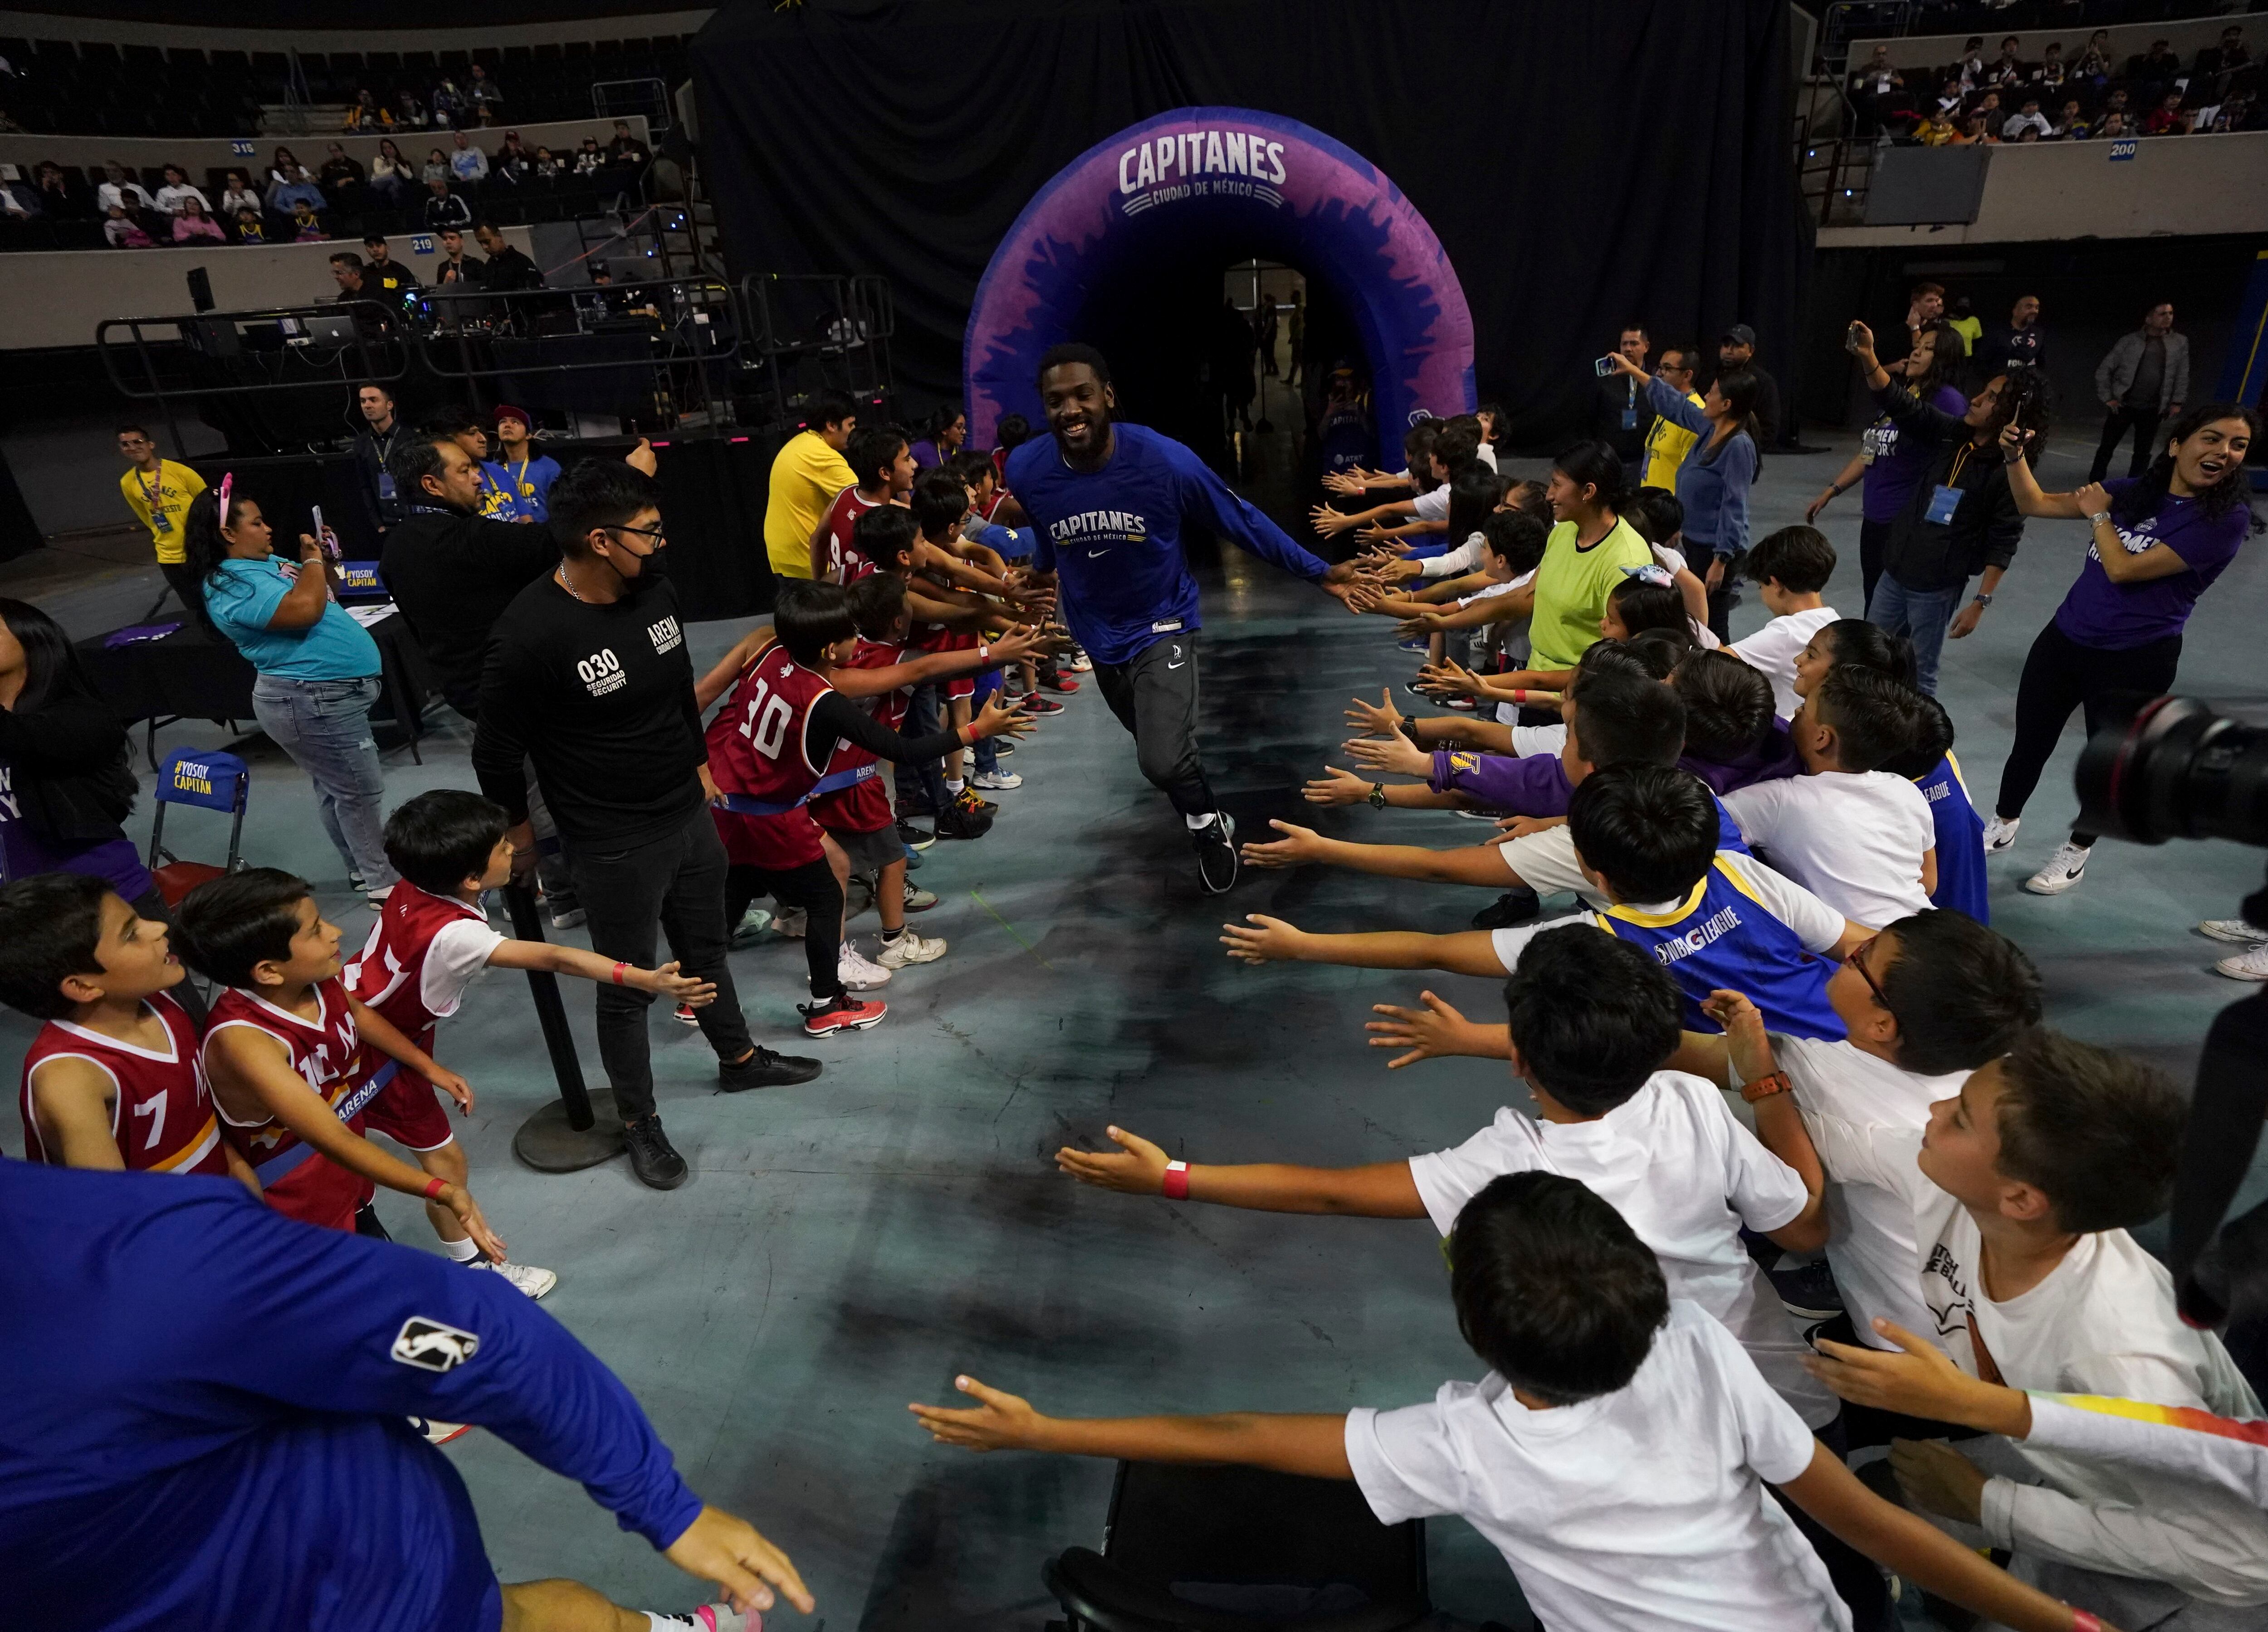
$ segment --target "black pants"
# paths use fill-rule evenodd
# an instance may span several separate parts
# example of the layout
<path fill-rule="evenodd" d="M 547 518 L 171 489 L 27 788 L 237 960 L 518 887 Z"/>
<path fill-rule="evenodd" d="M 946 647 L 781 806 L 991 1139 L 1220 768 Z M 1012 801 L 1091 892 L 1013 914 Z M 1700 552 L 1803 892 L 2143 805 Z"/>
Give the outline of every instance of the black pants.
<path fill-rule="evenodd" d="M 2067 637 L 2051 619 L 2035 640 L 2021 672 L 2015 709 L 2015 734 L 1994 809 L 2005 820 L 2021 815 L 2074 708 L 2082 709 L 2086 728 L 2090 736 L 2111 714 L 2113 705 L 2159 696 L 2172 688 L 2183 642 L 2179 633 L 2130 650 L 2111 651 L 2083 645 Z M 2095 835 L 2073 830 L 2071 842 L 2085 846 L 2093 844 Z"/>
<path fill-rule="evenodd" d="M 731 865 L 725 875 L 724 904 L 726 925 L 737 925 L 755 896 L 769 892 L 782 907 L 800 908 L 806 913 L 805 945 L 810 988 L 814 999 L 823 1004 L 843 991 L 839 978 L 839 949 L 843 936 L 844 895 L 827 860 L 823 857 L 791 871 L 776 871 L 744 864 Z"/>
<path fill-rule="evenodd" d="M 902 814 L 924 811 L 933 815 L 944 810 L 947 799 L 941 759 L 918 764 L 899 761 L 894 768 L 898 811 Z M 907 737 L 928 736 L 941 729 L 946 702 L 943 687 L 932 681 L 912 688 L 901 729 Z"/>
<path fill-rule="evenodd" d="M 1727 560 L 1718 588 L 1707 592 L 1708 626 L 1721 643 L 1729 644 L 1733 639 L 1729 628 L 1729 613 L 1740 601 L 1737 571 L 1740 556 Z M 1710 561 L 1703 560 L 1701 569 L 1705 580 Z"/>
<path fill-rule="evenodd" d="M 2127 474 L 2133 478 L 2143 474 L 2157 451 L 2155 434 L 2162 415 L 2155 409 L 2143 410 L 2126 404 L 2109 412 L 2090 471 L 2089 482 L 2103 482 L 2115 450 L 2130 428 L 2133 434 L 2133 446 Z"/>
<path fill-rule="evenodd" d="M 1145 779 L 1166 793 L 1183 816 L 1209 814 L 1219 807 L 1205 777 L 1197 748 L 1198 686 L 1195 634 L 1170 634 L 1152 643 L 1126 665 L 1095 662 L 1094 674 L 1103 698 L 1121 724 L 1136 737 L 1138 765 Z"/>
<path fill-rule="evenodd" d="M 1876 584 L 1883 573 L 1885 555 L 1893 523 L 1862 520 L 1859 533 L 1860 562 L 1862 582 L 1861 616 L 1865 606 L 1871 605 Z"/>
<path fill-rule="evenodd" d="M 701 1030 L 720 1060 L 739 1060 L 754 1046 L 726 959 L 729 936 L 723 911 L 727 859 L 707 806 L 696 805 L 675 829 L 628 848 L 569 838 L 566 849 L 593 950 L 603 958 L 652 967 L 658 929 L 685 973 L 716 983 L 715 1001 L 696 1011 Z M 652 1113 L 654 1099 L 645 1013 L 654 994 L 601 981 L 595 985 L 596 1026 L 600 1055 L 621 1114 L 628 1121 Z"/>

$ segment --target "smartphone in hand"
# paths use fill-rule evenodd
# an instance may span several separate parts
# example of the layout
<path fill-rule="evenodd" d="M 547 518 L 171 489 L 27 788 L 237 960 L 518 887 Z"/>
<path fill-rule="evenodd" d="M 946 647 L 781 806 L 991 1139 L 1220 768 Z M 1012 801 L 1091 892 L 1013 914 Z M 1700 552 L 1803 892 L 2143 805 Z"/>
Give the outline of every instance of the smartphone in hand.
<path fill-rule="evenodd" d="M 342 549 L 336 536 L 326 526 L 320 504 L 311 506 L 314 533 L 327 557 L 335 564 L 342 560 Z"/>
<path fill-rule="evenodd" d="M 1604 357 L 1594 361 L 1594 372 L 1600 379 L 1613 376 L 1617 371 L 1615 358 L 1611 357 Z"/>

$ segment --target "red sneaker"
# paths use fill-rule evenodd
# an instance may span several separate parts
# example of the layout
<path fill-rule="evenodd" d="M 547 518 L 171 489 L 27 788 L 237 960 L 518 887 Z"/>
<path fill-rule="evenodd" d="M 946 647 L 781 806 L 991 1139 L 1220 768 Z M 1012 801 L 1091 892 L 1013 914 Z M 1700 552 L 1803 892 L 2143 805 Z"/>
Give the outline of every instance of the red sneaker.
<path fill-rule="evenodd" d="M 846 990 L 826 1004 L 798 1004 L 799 1012 L 803 1016 L 803 1032 L 814 1037 L 828 1035 L 840 1031 L 868 1029 L 880 1023 L 887 1012 L 887 1004 L 881 1001 L 858 997 Z"/>
<path fill-rule="evenodd" d="M 1080 682 L 1059 673 L 1042 673 L 1039 678 L 1041 686 L 1049 690 L 1063 694 L 1073 694 L 1080 690 Z"/>
<path fill-rule="evenodd" d="M 1065 711 L 1064 705 L 1035 693 L 1022 698 L 1021 706 L 1024 712 L 1035 717 L 1058 714 Z"/>

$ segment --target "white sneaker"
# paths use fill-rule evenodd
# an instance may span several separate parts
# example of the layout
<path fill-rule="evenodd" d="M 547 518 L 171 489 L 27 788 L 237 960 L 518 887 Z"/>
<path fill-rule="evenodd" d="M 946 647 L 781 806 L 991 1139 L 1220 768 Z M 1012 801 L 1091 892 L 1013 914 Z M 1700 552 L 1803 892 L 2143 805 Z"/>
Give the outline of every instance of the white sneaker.
<path fill-rule="evenodd" d="M 2027 892 L 2042 895 L 2057 895 L 2074 888 L 2081 882 L 2089 855 L 2089 849 L 2066 842 L 2059 847 L 2047 864 L 2025 881 L 2022 886 Z"/>
<path fill-rule="evenodd" d="M 751 906 L 745 912 L 740 921 L 731 932 L 730 944 L 734 950 L 758 944 L 762 938 L 773 922 L 773 915 L 767 909 Z"/>
<path fill-rule="evenodd" d="M 545 1268 L 510 1262 L 493 1262 L 482 1258 L 470 1261 L 470 1267 L 492 1272 L 502 1276 L 531 1299 L 540 1299 L 556 1285 L 556 1272 Z"/>
<path fill-rule="evenodd" d="M 2220 960 L 2213 967 L 2216 973 L 2233 979 L 2254 981 L 2268 981 L 2268 942 L 2263 942 L 2243 953 Z"/>
<path fill-rule="evenodd" d="M 891 969 L 868 960 L 858 952 L 851 943 L 844 941 L 838 960 L 838 978 L 844 986 L 853 991 L 862 991 L 885 985 L 891 978 Z"/>
<path fill-rule="evenodd" d="M 1983 846 L 1986 854 L 1996 854 L 2007 849 L 2014 843 L 2022 818 L 2003 819 L 1995 814 L 1987 820 L 1983 834 Z"/>
<path fill-rule="evenodd" d="M 972 778 L 969 785 L 981 790 L 1006 790 L 1022 786 L 1023 779 L 1016 773 L 995 770 L 991 772 L 977 772 Z"/>
<path fill-rule="evenodd" d="M 2234 944 L 2248 945 L 2268 942 L 2268 928 L 2257 927 L 2243 918 L 2205 921 L 2197 926 L 2198 931 L 2205 937 Z"/>
<path fill-rule="evenodd" d="M 805 936 L 806 925 L 806 913 L 802 909 L 792 909 L 777 914 L 770 922 L 773 934 L 790 938 L 800 938 Z"/>
<path fill-rule="evenodd" d="M 552 908 L 550 921 L 554 929 L 563 930 L 584 926 L 587 921 L 587 913 L 578 905 L 570 905 L 563 908 Z"/>
<path fill-rule="evenodd" d="M 408 1419 L 411 1425 L 423 1434 L 428 1444 L 437 1445 L 446 1445 L 469 1431 L 469 1425 L 412 1416 Z"/>
<path fill-rule="evenodd" d="M 887 970 L 895 970 L 912 965 L 933 962 L 943 956 L 947 949 L 947 942 L 940 937 L 923 937 L 908 928 L 895 942 L 884 940 L 874 960 L 878 966 Z"/>

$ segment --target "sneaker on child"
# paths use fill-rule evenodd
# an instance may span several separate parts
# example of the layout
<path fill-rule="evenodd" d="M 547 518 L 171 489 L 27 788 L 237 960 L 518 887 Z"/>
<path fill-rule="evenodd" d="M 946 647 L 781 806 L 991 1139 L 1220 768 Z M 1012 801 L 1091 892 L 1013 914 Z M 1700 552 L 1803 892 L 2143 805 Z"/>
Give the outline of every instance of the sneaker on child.
<path fill-rule="evenodd" d="M 2245 952 L 2220 960 L 2213 966 L 2215 972 L 2228 978 L 2250 981 L 2268 981 L 2268 941 L 2264 941 Z"/>
<path fill-rule="evenodd" d="M 896 970 L 912 965 L 932 962 L 945 955 L 948 945 L 943 938 L 921 937 L 909 929 L 902 931 L 895 939 L 884 938 L 874 961 L 885 971 Z"/>
<path fill-rule="evenodd" d="M 826 1036 L 840 1031 L 867 1029 L 880 1023 L 887 1012 L 887 1005 L 880 1000 L 862 999 L 847 991 L 824 1004 L 798 1004 L 798 1009 L 803 1018 L 803 1031 L 813 1037 Z"/>
<path fill-rule="evenodd" d="M 870 961 L 862 955 L 849 940 L 843 943 L 838 961 L 837 976 L 843 985 L 854 991 L 871 989 L 887 983 L 891 978 L 890 969 Z"/>
<path fill-rule="evenodd" d="M 978 771 L 971 779 L 970 787 L 983 790 L 1010 790 L 1021 786 L 1023 779 L 1017 773 L 996 771 Z"/>
<path fill-rule="evenodd" d="M 544 1268 L 506 1261 L 497 1262 L 482 1258 L 469 1260 L 469 1267 L 491 1272 L 500 1275 L 531 1299 L 540 1299 L 556 1285 L 557 1279 L 556 1272 Z"/>

